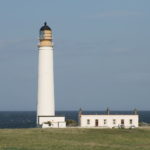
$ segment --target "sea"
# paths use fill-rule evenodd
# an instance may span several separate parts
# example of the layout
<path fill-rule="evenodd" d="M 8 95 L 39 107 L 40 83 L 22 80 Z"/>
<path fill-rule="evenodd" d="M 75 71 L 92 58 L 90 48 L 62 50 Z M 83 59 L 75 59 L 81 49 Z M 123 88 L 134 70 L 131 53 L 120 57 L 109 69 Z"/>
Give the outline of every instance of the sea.
<path fill-rule="evenodd" d="M 1 111 L 0 114 L 0 127 L 1 129 L 8 128 L 36 128 L 36 112 L 34 111 Z M 77 121 L 78 119 L 78 111 L 56 111 L 56 115 L 60 116 L 64 116 L 69 120 L 73 120 Z M 141 122 L 150 123 L 150 111 L 140 111 L 138 112 L 139 116 L 139 121 Z M 82 113 L 87 114 L 105 114 L 105 112 L 103 111 L 85 111 Z M 130 114 L 134 112 L 128 111 L 112 111 L 111 114 Z"/>

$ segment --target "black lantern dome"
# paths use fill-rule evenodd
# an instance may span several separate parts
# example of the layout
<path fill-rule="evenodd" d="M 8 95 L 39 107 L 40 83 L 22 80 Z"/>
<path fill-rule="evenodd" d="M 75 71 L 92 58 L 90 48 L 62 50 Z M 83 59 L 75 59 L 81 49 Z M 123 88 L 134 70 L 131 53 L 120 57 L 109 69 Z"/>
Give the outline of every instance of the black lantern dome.
<path fill-rule="evenodd" d="M 52 30 L 51 29 L 47 24 L 45 21 L 44 26 L 41 27 L 40 31 L 48 30 Z"/>

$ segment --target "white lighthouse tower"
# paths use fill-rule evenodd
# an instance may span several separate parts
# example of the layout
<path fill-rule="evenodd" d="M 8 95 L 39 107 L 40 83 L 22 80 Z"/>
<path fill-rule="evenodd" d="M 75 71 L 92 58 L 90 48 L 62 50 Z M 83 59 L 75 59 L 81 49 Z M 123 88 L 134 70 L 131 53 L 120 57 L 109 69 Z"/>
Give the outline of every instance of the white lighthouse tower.
<path fill-rule="evenodd" d="M 52 35 L 52 31 L 50 27 L 48 26 L 46 22 L 45 21 L 44 26 L 41 27 L 40 32 L 40 36 L 38 48 L 39 50 L 39 55 L 38 74 L 38 91 L 37 110 L 37 124 L 38 126 L 47 127 L 65 127 L 65 118 L 63 117 L 59 117 L 55 116 L 55 110 L 54 91 L 54 80 L 53 61 L 53 50 Z"/>

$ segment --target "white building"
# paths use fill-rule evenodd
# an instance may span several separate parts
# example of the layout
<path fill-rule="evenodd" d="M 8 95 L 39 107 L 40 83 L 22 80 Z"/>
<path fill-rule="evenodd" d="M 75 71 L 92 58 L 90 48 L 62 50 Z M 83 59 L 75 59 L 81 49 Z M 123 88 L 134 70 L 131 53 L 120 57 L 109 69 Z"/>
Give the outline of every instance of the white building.
<path fill-rule="evenodd" d="M 135 128 L 139 126 L 138 124 L 139 122 L 139 117 L 136 113 L 134 114 L 128 114 L 130 115 L 126 114 L 122 115 L 123 114 L 117 115 L 119 114 L 106 114 L 94 115 L 82 114 L 80 111 L 79 116 L 79 123 L 80 127 L 90 127 L 88 128 L 92 127 L 109 128 Z"/>
<path fill-rule="evenodd" d="M 66 126 L 65 117 L 59 116 L 61 117 L 57 116 L 40 116 L 38 117 L 39 121 L 38 119 L 39 126 L 41 126 L 43 128 L 51 128 L 49 127 L 54 128 L 65 128 Z"/>
<path fill-rule="evenodd" d="M 54 80 L 53 61 L 53 50 L 52 35 L 52 31 L 49 26 L 45 23 L 43 27 L 41 27 L 40 31 L 39 46 L 38 44 L 39 55 L 38 74 L 38 90 L 37 109 L 37 126 L 46 127 L 66 127 L 65 117 L 59 117 L 55 116 L 55 108 L 54 89 Z"/>

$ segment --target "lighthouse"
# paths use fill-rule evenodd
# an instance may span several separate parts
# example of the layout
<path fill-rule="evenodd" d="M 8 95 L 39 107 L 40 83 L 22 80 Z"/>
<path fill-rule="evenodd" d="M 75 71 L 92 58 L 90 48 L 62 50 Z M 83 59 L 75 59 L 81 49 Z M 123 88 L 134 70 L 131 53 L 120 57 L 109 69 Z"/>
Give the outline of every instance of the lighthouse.
<path fill-rule="evenodd" d="M 38 85 L 37 104 L 37 126 L 46 127 L 65 127 L 65 117 L 60 116 L 62 117 L 55 116 L 55 108 L 54 89 L 54 82 L 53 55 L 53 49 L 52 32 L 51 28 L 48 26 L 46 22 L 45 22 L 43 26 L 40 28 L 39 37 L 38 54 L 39 52 L 38 69 Z"/>

